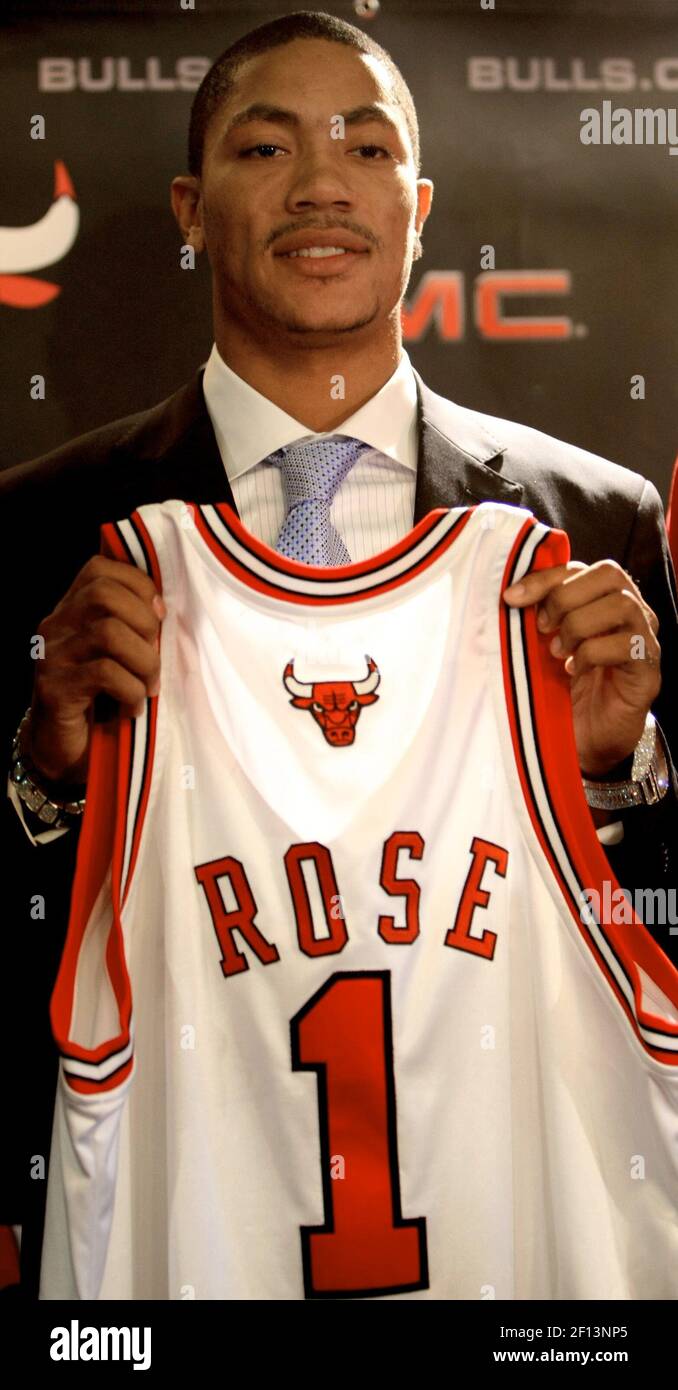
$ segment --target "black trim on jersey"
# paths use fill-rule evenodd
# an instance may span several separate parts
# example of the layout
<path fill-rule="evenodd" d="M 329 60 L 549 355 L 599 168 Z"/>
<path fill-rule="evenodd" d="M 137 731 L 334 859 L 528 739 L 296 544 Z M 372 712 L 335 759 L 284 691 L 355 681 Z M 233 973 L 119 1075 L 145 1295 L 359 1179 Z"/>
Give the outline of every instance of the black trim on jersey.
<path fill-rule="evenodd" d="M 551 846 L 551 838 L 543 822 L 541 811 L 533 792 L 523 734 L 523 724 L 520 715 L 520 707 L 514 663 L 511 636 L 510 613 L 506 620 L 507 628 L 507 651 L 514 709 L 516 714 L 515 723 L 519 741 L 522 764 L 526 771 L 529 781 L 534 811 L 546 842 Z M 535 734 L 535 743 L 543 784 L 554 820 L 558 826 L 561 841 L 565 844 L 565 839 L 551 800 L 542 760 L 541 751 L 537 741 L 531 669 L 529 665 L 525 631 L 525 609 L 517 609 L 518 615 L 528 694 L 531 726 Z M 519 582 L 514 577 L 519 568 L 529 541 L 534 539 L 534 532 L 532 528 L 524 538 L 510 572 L 509 587 L 514 582 Z M 548 538 L 545 534 L 535 545 L 527 568 L 520 577 L 531 572 L 536 553 Z M 569 891 L 563 878 L 564 890 Z M 558 864 L 557 857 L 554 853 L 554 858 Z"/>
<path fill-rule="evenodd" d="M 231 561 L 247 569 L 259 584 L 263 582 L 287 599 L 290 595 L 305 597 L 317 594 L 319 588 L 326 584 L 344 583 L 348 586 L 355 584 L 366 578 L 372 578 L 375 582 L 360 588 L 347 588 L 345 592 L 328 595 L 328 601 L 340 601 L 343 597 L 360 598 L 382 587 L 386 583 L 395 585 L 403 580 L 415 569 L 423 564 L 428 565 L 437 558 L 438 553 L 455 539 L 457 531 L 466 524 L 467 514 L 476 508 L 467 506 L 452 525 L 448 526 L 441 538 L 416 561 L 399 571 L 388 580 L 384 580 L 384 571 L 393 565 L 398 565 L 415 549 L 428 539 L 447 518 L 437 518 L 426 532 L 404 550 L 397 559 L 385 560 L 382 565 L 364 575 L 347 576 L 343 581 L 336 571 L 326 575 L 317 574 L 305 581 L 308 587 L 294 589 L 277 584 L 268 576 L 248 567 L 228 547 L 216 533 L 205 515 L 203 505 L 193 504 L 197 506 L 205 526 L 221 551 L 229 557 Z M 303 585 L 305 576 L 291 575 L 283 565 L 274 564 L 258 555 L 248 542 L 239 538 L 219 509 L 219 504 L 212 504 L 218 512 L 222 522 L 231 537 L 268 572 L 284 574 Z"/>
<path fill-rule="evenodd" d="M 125 537 L 124 532 L 120 523 L 118 521 L 110 523 L 111 527 L 119 539 L 129 558 L 129 560 L 137 569 L 138 567 L 132 551 Z M 138 537 L 146 558 L 147 567 L 148 565 L 148 555 L 140 537 Z M 129 517 L 129 523 L 136 534 L 138 534 L 131 517 Z"/>
<path fill-rule="evenodd" d="M 60 1056 L 64 1063 L 64 1070 L 67 1076 L 77 1080 L 87 1082 L 106 1089 L 116 1075 L 133 1061 L 135 1053 L 132 1031 L 132 1019 L 130 1015 L 130 1033 L 126 1042 L 108 1054 L 98 1062 L 91 1062 L 77 1057 L 71 1052 L 61 1051 Z M 101 1077 L 94 1075 L 85 1074 L 71 1070 L 66 1064 L 67 1060 L 82 1065 L 86 1065 L 94 1067 L 100 1066 L 130 1047 L 129 1056 L 110 1072 Z"/>
<path fill-rule="evenodd" d="M 137 741 L 137 718 L 131 719 L 131 743 L 125 799 L 126 803 L 125 815 L 126 843 L 121 847 L 124 858 L 127 842 L 131 850 L 136 841 L 140 810 L 149 770 L 151 718 L 151 697 L 147 696 L 145 700 L 146 709 L 145 718 L 145 740 L 141 772 L 140 795 L 134 810 L 133 824 L 131 828 L 131 838 L 129 838 L 130 820 L 130 802 Z M 129 517 L 126 522 L 133 530 L 143 555 L 148 576 L 152 577 L 153 569 L 149 552 L 143 536 L 133 518 Z M 113 526 L 133 564 L 139 567 L 121 529 L 120 524 L 116 522 Z M 129 870 L 124 885 L 120 883 L 120 907 L 124 906 L 129 886 Z M 125 867 L 123 861 L 121 872 Z"/>
<path fill-rule="evenodd" d="M 402 1213 L 398 1160 L 395 1087 L 393 1061 L 393 1037 L 391 999 L 391 970 L 335 971 L 290 1020 L 292 1059 L 293 1071 L 316 1072 L 317 1079 L 321 1172 L 325 1221 L 322 1226 L 300 1226 L 305 1299 L 364 1298 L 390 1295 L 430 1288 L 425 1217 L 404 1219 Z M 299 1024 L 337 980 L 365 978 L 381 980 L 384 1028 L 385 1088 L 390 1180 L 392 1195 L 392 1220 L 395 1229 L 418 1229 L 421 1278 L 415 1283 L 389 1287 L 318 1291 L 313 1288 L 310 1248 L 311 1235 L 334 1232 L 334 1212 L 330 1166 L 329 1122 L 327 1092 L 327 1068 L 325 1063 L 305 1063 L 301 1061 L 299 1045 Z"/>
<path fill-rule="evenodd" d="M 138 798 L 134 811 L 131 835 L 129 826 L 131 793 L 135 754 L 137 743 L 137 718 L 132 718 L 131 723 L 131 741 L 129 761 L 127 771 L 127 785 L 125 793 L 125 828 L 127 832 L 122 848 L 123 858 L 129 843 L 130 849 L 130 864 L 132 857 L 132 848 L 135 842 L 140 806 L 142 798 Z M 148 760 L 148 728 L 149 722 L 147 701 L 146 718 L 147 734 L 144 755 L 141 788 L 145 786 L 145 779 Z M 122 909 L 126 896 L 129 872 L 124 885 L 120 883 L 120 905 Z M 125 867 L 123 862 L 121 866 L 121 877 Z"/>

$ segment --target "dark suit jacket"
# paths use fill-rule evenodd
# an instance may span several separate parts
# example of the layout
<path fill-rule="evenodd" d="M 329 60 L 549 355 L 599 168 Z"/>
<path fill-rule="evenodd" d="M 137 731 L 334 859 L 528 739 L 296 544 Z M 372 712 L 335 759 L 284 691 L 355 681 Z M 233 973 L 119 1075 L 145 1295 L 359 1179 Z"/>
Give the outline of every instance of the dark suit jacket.
<path fill-rule="evenodd" d="M 28 644 L 40 621 L 57 605 L 88 558 L 98 553 L 100 524 L 125 517 L 141 504 L 176 497 L 195 502 L 227 501 L 237 511 L 204 401 L 201 370 L 170 398 L 149 410 L 112 422 L 37 459 L 0 474 L 4 545 L 5 669 L 0 711 L 8 761 L 12 735 L 30 700 L 33 670 Z M 678 750 L 678 625 L 675 579 L 668 553 L 661 501 L 655 487 L 640 475 L 529 428 L 469 410 L 431 392 L 415 372 L 419 402 L 419 449 L 414 522 L 432 510 L 494 500 L 530 508 L 540 520 L 569 533 L 572 557 L 588 563 L 611 556 L 630 573 L 661 622 L 663 688 L 654 710 L 673 750 Z M 3 1005 L 14 1021 L 5 1035 L 15 1050 L 10 1070 L 32 1102 L 20 1139 L 20 1152 L 4 1158 L 11 1170 L 0 1179 L 0 1221 L 23 1222 L 22 1265 L 25 1290 L 30 1297 L 36 1293 L 46 1181 L 33 1176 L 37 1155 L 48 1161 L 57 1058 L 49 1029 L 48 1004 L 63 944 L 78 836 L 76 831 L 40 848 L 30 844 L 10 803 L 3 797 L 2 837 L 6 855 L 9 911 L 4 937 L 16 955 L 7 972 L 10 996 Z M 658 806 L 625 812 L 625 840 L 620 849 L 607 851 L 616 876 L 624 887 L 667 887 L 678 879 L 678 784 L 672 767 L 673 792 Z M 665 950 L 678 959 L 678 940 L 665 927 L 649 927 Z M 44 900 L 44 917 L 35 916 L 35 903 Z M 19 1111 L 8 1101 L 9 1116 Z"/>

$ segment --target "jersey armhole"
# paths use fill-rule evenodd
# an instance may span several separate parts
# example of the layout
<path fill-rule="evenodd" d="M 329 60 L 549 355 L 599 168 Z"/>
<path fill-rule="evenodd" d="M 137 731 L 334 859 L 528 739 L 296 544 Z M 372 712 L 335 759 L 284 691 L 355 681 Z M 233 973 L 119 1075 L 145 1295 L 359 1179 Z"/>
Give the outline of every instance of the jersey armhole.
<path fill-rule="evenodd" d="M 625 899 L 624 921 L 618 922 L 609 906 L 623 900 L 621 888 L 598 838 L 585 796 L 578 763 L 571 704 L 570 681 L 562 662 L 548 651 L 552 635 L 539 633 L 535 604 L 525 609 L 511 608 L 500 600 L 500 618 L 503 679 L 514 756 L 524 800 L 536 836 L 582 939 L 645 1050 L 659 1062 L 678 1067 L 678 971 Z M 568 562 L 570 543 L 565 532 L 536 523 L 520 532 L 507 563 L 501 590 L 528 573 Z M 667 1003 L 664 1014 L 650 1010 L 653 995 L 656 1009 L 661 995 Z M 656 990 L 643 989 L 643 971 Z"/>
<path fill-rule="evenodd" d="M 77 851 L 65 945 L 49 1007 L 52 1031 L 61 1056 L 63 1077 L 71 1089 L 84 1094 L 98 1094 L 118 1088 L 131 1075 L 134 1061 L 132 993 L 125 952 L 122 913 L 132 882 L 150 791 L 156 739 L 158 696 L 146 699 L 143 714 L 136 718 L 114 715 L 97 723 L 92 715 L 85 812 Z M 86 952 L 89 978 L 101 981 L 101 968 L 97 974 L 97 951 L 117 1015 L 117 1030 L 95 1046 L 84 1046 L 71 1036 L 76 1000 L 80 1008 L 84 999 L 78 993 Z M 100 553 L 116 560 L 137 563 L 115 522 L 102 525 Z M 144 527 L 151 573 L 159 593 L 162 589 L 160 569 L 153 544 Z M 84 990 L 85 1006 L 95 1012 L 99 1001 Z M 136 511 L 131 519 L 143 524 Z"/>

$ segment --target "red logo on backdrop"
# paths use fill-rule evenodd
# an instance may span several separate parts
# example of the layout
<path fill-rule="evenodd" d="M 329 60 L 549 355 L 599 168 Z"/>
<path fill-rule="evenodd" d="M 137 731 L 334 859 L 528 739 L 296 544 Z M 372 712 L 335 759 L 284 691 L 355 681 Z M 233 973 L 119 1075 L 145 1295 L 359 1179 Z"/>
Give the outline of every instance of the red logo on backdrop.
<path fill-rule="evenodd" d="M 53 200 L 47 213 L 34 224 L 23 227 L 0 227 L 0 303 L 26 309 L 41 307 L 56 298 L 62 292 L 59 285 L 37 278 L 32 272 L 57 263 L 69 252 L 76 238 L 79 225 L 79 211 L 72 182 L 65 164 L 57 159 L 54 166 L 54 185 Z"/>
<path fill-rule="evenodd" d="M 564 270 L 495 270 L 481 273 L 475 278 L 473 298 L 473 320 L 480 337 L 490 341 L 550 341 L 568 339 L 575 335 L 580 336 L 580 329 L 567 317 L 527 316 L 509 312 L 507 303 L 511 298 L 538 297 L 570 294 L 571 274 Z M 467 295 L 463 273 L 456 271 L 431 271 L 423 275 L 413 296 L 401 313 L 404 340 L 411 342 L 421 341 L 431 324 L 435 324 L 439 340 L 447 343 L 464 339 L 467 308 Z"/>
<path fill-rule="evenodd" d="M 292 697 L 290 703 L 296 708 L 310 710 L 316 723 L 320 726 L 327 742 L 334 747 L 345 747 L 354 743 L 355 729 L 362 707 L 376 702 L 379 698 L 375 693 L 380 681 L 380 673 L 372 658 L 366 656 L 368 674 L 363 680 L 345 681 L 300 682 L 294 675 L 294 661 L 288 662 L 283 675 L 284 687 Z"/>

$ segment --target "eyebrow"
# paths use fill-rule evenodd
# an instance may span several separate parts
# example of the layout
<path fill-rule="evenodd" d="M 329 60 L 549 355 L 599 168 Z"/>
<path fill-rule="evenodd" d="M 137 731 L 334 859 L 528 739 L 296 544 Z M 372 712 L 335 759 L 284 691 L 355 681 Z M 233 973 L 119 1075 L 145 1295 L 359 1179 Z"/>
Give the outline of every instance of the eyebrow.
<path fill-rule="evenodd" d="M 235 129 L 256 121 L 270 122 L 298 128 L 301 124 L 301 120 L 295 112 L 262 102 L 255 102 L 235 115 L 229 122 L 225 128 L 224 134 L 228 135 Z M 339 113 L 348 127 L 373 122 L 377 122 L 389 128 L 397 136 L 401 135 L 396 123 L 383 108 L 375 104 L 360 105 L 346 112 Z"/>

